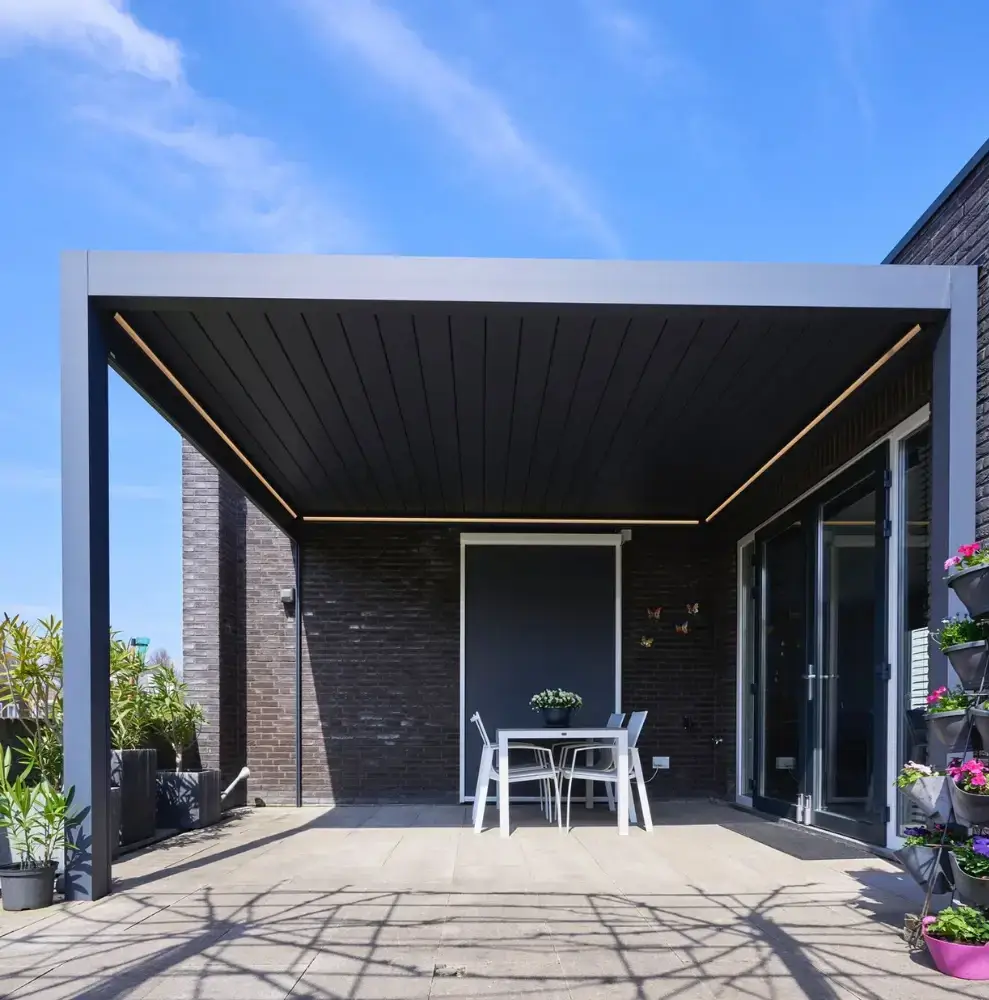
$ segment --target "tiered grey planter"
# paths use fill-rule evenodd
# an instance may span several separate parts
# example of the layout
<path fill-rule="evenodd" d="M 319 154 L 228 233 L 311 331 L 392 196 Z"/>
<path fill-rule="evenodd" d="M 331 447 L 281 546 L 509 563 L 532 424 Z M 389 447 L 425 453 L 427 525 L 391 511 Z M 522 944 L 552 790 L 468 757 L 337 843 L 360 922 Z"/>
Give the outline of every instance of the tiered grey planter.
<path fill-rule="evenodd" d="M 989 710 L 974 707 L 969 710 L 971 718 L 975 728 L 979 735 L 982 742 L 982 746 L 984 750 L 989 750 Z"/>
<path fill-rule="evenodd" d="M 948 782 L 951 801 L 953 806 L 956 820 L 959 824 L 966 826 L 989 826 L 989 794 L 974 794 L 963 790 L 953 781 Z"/>
<path fill-rule="evenodd" d="M 989 565 L 982 565 L 964 569 L 950 574 L 945 578 L 948 585 L 953 588 L 973 619 L 989 616 Z"/>
<path fill-rule="evenodd" d="M 960 869 L 955 854 L 951 853 L 951 865 L 956 894 L 965 902 L 980 907 L 989 907 L 989 878 L 976 878 L 967 874 Z"/>
<path fill-rule="evenodd" d="M 164 829 L 191 830 L 207 826 L 219 821 L 221 812 L 220 803 L 220 773 L 216 768 L 195 772 L 157 771 L 157 825 Z"/>
<path fill-rule="evenodd" d="M 926 846 L 907 846 L 895 851 L 896 856 L 914 880 L 921 886 L 928 886 L 933 875 L 934 881 L 932 890 L 933 894 L 944 894 L 952 888 L 951 870 L 948 849 Z"/>
<path fill-rule="evenodd" d="M 947 823 L 950 815 L 951 806 L 950 793 L 948 787 L 948 779 L 943 775 L 938 776 L 922 777 L 910 785 L 902 789 L 906 797 L 916 805 L 925 815 L 937 822 Z"/>
<path fill-rule="evenodd" d="M 156 775 L 157 771 L 156 752 L 152 749 L 135 749 L 111 752 L 111 786 L 121 788 L 121 844 L 125 846 L 153 838 L 156 830 Z"/>
<path fill-rule="evenodd" d="M 930 742 L 938 742 L 945 750 L 964 750 L 965 746 L 959 746 L 966 738 L 968 731 L 968 708 L 936 713 L 926 713 L 925 718 Z"/>
<path fill-rule="evenodd" d="M 984 675 L 986 668 L 986 644 L 984 640 L 974 642 L 964 643 L 945 648 L 944 652 L 960 681 L 963 688 L 967 691 L 980 691 L 984 680 L 989 680 Z"/>

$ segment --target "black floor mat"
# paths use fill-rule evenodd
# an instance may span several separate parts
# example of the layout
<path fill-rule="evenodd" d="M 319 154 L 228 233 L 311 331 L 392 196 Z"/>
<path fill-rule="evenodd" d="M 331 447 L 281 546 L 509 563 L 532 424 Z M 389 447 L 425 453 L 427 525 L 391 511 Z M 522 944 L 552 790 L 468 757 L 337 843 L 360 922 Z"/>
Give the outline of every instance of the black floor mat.
<path fill-rule="evenodd" d="M 789 824 L 753 818 L 720 824 L 724 828 L 800 860 L 814 861 L 868 858 L 873 856 L 867 849 Z"/>

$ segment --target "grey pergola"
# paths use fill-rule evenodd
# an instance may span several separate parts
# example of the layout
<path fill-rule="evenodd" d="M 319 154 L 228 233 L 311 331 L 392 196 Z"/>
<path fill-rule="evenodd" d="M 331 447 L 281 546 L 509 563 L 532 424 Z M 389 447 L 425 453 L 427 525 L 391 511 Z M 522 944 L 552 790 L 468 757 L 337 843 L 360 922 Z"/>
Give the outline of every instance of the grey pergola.
<path fill-rule="evenodd" d="M 85 812 L 65 884 L 70 898 L 99 898 L 110 889 L 108 798 L 109 779 L 107 366 L 108 362 L 300 545 L 313 522 L 347 520 L 630 524 L 699 523 L 710 520 L 762 465 L 866 376 L 899 352 L 934 351 L 932 546 L 938 555 L 971 538 L 975 512 L 976 268 L 737 264 L 74 252 L 62 260 L 62 426 L 64 683 L 66 780 Z M 950 595 L 932 569 L 932 616 L 947 614 Z M 691 456 L 718 447 L 719 462 L 704 463 Z M 297 603 L 302 599 L 297 555 Z"/>

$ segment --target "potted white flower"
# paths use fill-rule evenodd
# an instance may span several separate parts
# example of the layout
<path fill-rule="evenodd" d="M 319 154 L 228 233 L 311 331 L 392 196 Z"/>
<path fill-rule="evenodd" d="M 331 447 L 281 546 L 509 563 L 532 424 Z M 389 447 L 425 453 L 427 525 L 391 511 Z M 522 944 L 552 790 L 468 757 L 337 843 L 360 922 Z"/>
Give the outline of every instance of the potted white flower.
<path fill-rule="evenodd" d="M 938 822 L 947 823 L 950 817 L 951 808 L 950 795 L 945 774 L 928 766 L 911 761 L 904 765 L 895 783 L 909 800 L 920 808 L 924 815 Z"/>
<path fill-rule="evenodd" d="M 535 711 L 541 711 L 545 725 L 550 726 L 566 727 L 570 725 L 571 714 L 581 708 L 583 703 L 582 699 L 577 693 L 559 689 L 546 689 L 532 696 L 530 700 L 530 707 Z"/>

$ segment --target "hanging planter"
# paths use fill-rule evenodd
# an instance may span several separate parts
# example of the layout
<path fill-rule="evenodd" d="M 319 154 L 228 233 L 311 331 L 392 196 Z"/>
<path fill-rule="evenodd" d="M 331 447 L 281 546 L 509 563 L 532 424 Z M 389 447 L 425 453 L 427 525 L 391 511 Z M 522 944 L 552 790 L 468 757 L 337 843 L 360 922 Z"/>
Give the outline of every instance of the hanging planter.
<path fill-rule="evenodd" d="M 953 589 L 972 617 L 977 619 L 989 615 L 989 559 L 983 551 L 980 543 L 977 542 L 960 546 L 957 554 L 946 560 L 944 567 L 947 573 L 946 582 Z"/>
<path fill-rule="evenodd" d="M 951 859 L 952 874 L 956 895 L 968 904 L 984 908 L 989 907 L 989 878 L 972 876 L 961 869 L 956 852 L 951 852 Z"/>
<path fill-rule="evenodd" d="M 962 687 L 967 691 L 981 691 L 985 681 L 989 680 L 986 676 L 986 640 L 981 640 L 945 647 L 943 651 L 959 679 Z"/>
<path fill-rule="evenodd" d="M 925 816 L 937 822 L 946 823 L 950 816 L 951 807 L 950 794 L 946 776 L 931 774 L 916 779 L 909 784 L 898 782 L 905 796 L 920 809 Z"/>
<path fill-rule="evenodd" d="M 989 826 L 989 794 L 969 792 L 959 786 L 955 780 L 949 780 L 948 785 L 952 804 L 957 822 L 965 826 Z"/>
<path fill-rule="evenodd" d="M 894 854 L 917 884 L 926 887 L 933 881 L 932 893 L 938 895 L 949 892 L 953 886 L 949 857 L 950 852 L 947 847 L 942 848 L 926 845 L 903 846 Z"/>
<path fill-rule="evenodd" d="M 965 750 L 959 744 L 964 740 L 968 731 L 968 709 L 956 709 L 956 710 L 933 713 L 925 713 L 929 742 L 935 742 L 947 750 Z"/>

